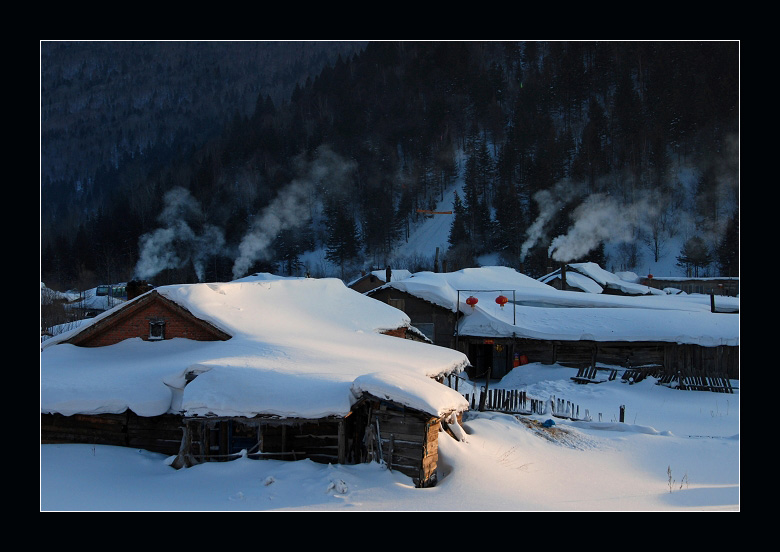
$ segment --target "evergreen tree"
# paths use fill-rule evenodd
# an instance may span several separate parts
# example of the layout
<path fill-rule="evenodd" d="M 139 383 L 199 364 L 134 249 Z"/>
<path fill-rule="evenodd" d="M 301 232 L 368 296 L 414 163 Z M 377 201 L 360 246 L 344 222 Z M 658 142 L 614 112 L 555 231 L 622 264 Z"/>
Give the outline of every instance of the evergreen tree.
<path fill-rule="evenodd" d="M 729 221 L 725 234 L 717 250 L 717 254 L 718 262 L 722 276 L 735 277 L 739 277 L 739 214 L 737 210 Z"/>
<path fill-rule="evenodd" d="M 457 192 L 456 192 L 454 197 L 453 212 L 453 219 L 450 230 L 448 241 L 453 247 L 469 242 L 469 234 L 467 228 L 466 213 L 465 208 Z"/>
<path fill-rule="evenodd" d="M 685 242 L 679 256 L 677 256 L 678 266 L 684 267 L 688 276 L 698 277 L 700 269 L 707 267 L 712 261 L 712 256 L 702 237 L 694 236 Z"/>
<path fill-rule="evenodd" d="M 514 171 L 514 154 L 511 148 L 505 147 L 501 150 L 497 169 L 498 176 L 494 201 L 495 223 L 493 242 L 495 249 L 502 252 L 505 262 L 515 265 L 519 265 L 520 250 L 525 229 L 523 209 L 518 188 L 514 183 L 513 177 Z"/>
<path fill-rule="evenodd" d="M 358 255 L 360 247 L 358 228 L 354 218 L 347 207 L 347 203 L 343 198 L 328 200 L 325 210 L 327 231 L 326 248 L 326 259 L 340 267 L 341 271 L 341 277 L 344 278 L 346 265 Z"/>
<path fill-rule="evenodd" d="M 300 261 L 300 256 L 306 249 L 306 243 L 303 234 L 307 229 L 297 228 L 284 228 L 275 240 L 274 249 L 276 254 L 276 258 L 283 263 L 284 271 L 287 275 L 297 275 L 304 264 Z"/>
<path fill-rule="evenodd" d="M 492 222 L 488 200 L 489 195 L 492 191 L 492 180 L 493 170 L 489 154 L 483 140 L 475 140 L 472 144 L 472 151 L 466 162 L 464 178 L 464 209 L 466 216 L 466 226 L 472 246 L 478 251 L 483 251 L 489 244 L 487 243 L 492 234 Z"/>

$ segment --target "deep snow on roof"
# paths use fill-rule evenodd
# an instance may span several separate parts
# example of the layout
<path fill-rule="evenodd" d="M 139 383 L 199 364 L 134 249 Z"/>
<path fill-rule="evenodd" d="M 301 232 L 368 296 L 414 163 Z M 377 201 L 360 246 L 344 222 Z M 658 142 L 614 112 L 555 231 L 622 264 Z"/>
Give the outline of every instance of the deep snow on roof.
<path fill-rule="evenodd" d="M 566 282 L 573 287 L 577 287 L 589 293 L 602 293 L 604 288 L 612 288 L 630 295 L 664 295 L 663 291 L 633 282 L 629 282 L 602 268 L 597 263 L 591 262 L 567 264 Z M 561 270 L 559 269 L 539 280 L 546 283 L 561 275 Z"/>
<path fill-rule="evenodd" d="M 463 308 L 470 293 L 475 290 L 527 290 L 531 292 L 535 290 L 544 291 L 552 288 L 508 267 L 492 266 L 494 267 L 468 268 L 453 272 L 440 273 L 428 272 L 415 273 L 411 277 L 384 285 L 404 291 L 450 310 L 454 312 L 458 310 L 458 298 Z"/>
<path fill-rule="evenodd" d="M 382 270 L 373 270 L 368 273 L 360 276 L 347 283 L 348 288 L 367 276 L 372 276 L 382 282 L 386 282 L 387 278 L 387 273 L 386 268 Z M 405 269 L 391 269 L 391 281 L 396 281 L 410 277 L 412 273 Z"/>
<path fill-rule="evenodd" d="M 140 415 L 149 416 L 174 411 L 203 415 L 267 415 L 308 418 L 347 414 L 362 390 L 438 416 L 467 408 L 463 396 L 430 378 L 462 370 L 469 361 L 461 352 L 378 333 L 410 324 L 404 313 L 347 288 L 339 279 L 278 278 L 262 274 L 227 283 L 194 284 L 157 287 L 156 291 L 232 336 L 228 341 L 200 342 L 180 338 L 151 343 L 136 337 L 107 347 L 79 347 L 61 342 L 87 326 L 57 336 L 41 344 L 41 410 L 63 414 L 121 412 L 128 408 Z M 187 375 L 198 376 L 185 386 Z M 116 309 L 95 318 L 110 316 Z"/>
<path fill-rule="evenodd" d="M 705 346 L 739 345 L 739 316 L 734 314 L 711 313 L 710 296 L 694 295 L 673 296 L 665 295 L 621 296 L 558 290 L 507 267 L 481 267 L 446 273 L 421 272 L 401 281 L 385 284 L 453 311 L 460 311 L 463 315 L 458 325 L 459 335 L 494 337 L 512 337 L 555 340 L 633 341 L 656 341 L 693 344 Z M 718 304 L 738 307 L 738 298 L 717 297 Z M 496 304 L 498 289 L 509 301 L 503 308 Z M 469 296 L 477 297 L 478 302 L 473 308 L 465 303 Z M 605 282 L 612 278 L 593 272 Z"/>

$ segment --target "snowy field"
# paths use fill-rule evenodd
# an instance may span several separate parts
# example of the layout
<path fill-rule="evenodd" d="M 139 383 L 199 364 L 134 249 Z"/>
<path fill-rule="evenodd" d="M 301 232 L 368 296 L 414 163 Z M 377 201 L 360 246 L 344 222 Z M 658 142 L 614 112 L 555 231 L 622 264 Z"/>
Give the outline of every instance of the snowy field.
<path fill-rule="evenodd" d="M 295 462 L 241 459 L 227 463 L 211 463 L 180 470 L 169 467 L 170 458 L 141 450 L 89 445 L 41 445 L 41 509 L 45 511 L 557 511 L 740 511 L 739 389 L 733 394 L 676 390 L 655 384 L 653 377 L 632 385 L 617 380 L 579 386 L 570 380 L 576 369 L 530 363 L 513 371 L 499 383 L 491 383 L 490 388 L 525 389 L 531 397 L 565 399 L 590 412 L 592 422 L 573 422 L 542 415 L 514 417 L 506 414 L 470 412 L 464 416 L 465 441 L 459 442 L 442 433 L 439 439 L 439 483 L 433 488 L 415 489 L 410 478 L 377 464 L 323 465 L 306 460 Z M 625 423 L 619 423 L 620 406 L 625 405 Z M 539 427 L 548 419 L 555 420 L 552 428 Z M 459 390 L 469 393 L 472 384 L 468 383 Z"/>

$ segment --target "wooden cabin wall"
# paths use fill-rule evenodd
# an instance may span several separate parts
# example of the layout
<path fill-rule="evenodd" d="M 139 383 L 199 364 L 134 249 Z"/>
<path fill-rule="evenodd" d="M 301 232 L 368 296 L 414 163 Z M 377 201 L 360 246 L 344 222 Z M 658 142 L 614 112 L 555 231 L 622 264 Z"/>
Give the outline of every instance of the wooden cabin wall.
<path fill-rule="evenodd" d="M 717 375 L 726 374 L 729 379 L 739 379 L 739 348 L 727 346 L 705 347 L 684 344 L 682 345 L 669 345 L 666 350 L 665 360 L 668 371 L 685 375 Z"/>
<path fill-rule="evenodd" d="M 186 437 L 182 455 L 189 457 L 189 463 L 212 461 L 226 461 L 235 459 L 242 450 L 246 450 L 250 458 L 266 458 L 288 460 L 299 460 L 307 458 L 319 463 L 345 463 L 348 446 L 344 418 L 328 418 L 317 420 L 259 418 L 191 418 L 186 420 Z"/>
<path fill-rule="evenodd" d="M 455 348 L 455 322 L 456 314 L 444 308 L 401 291 L 391 288 L 384 288 L 371 293 L 371 297 L 395 307 L 404 312 L 409 316 L 412 325 L 420 329 L 423 325 L 433 324 L 433 335 L 428 337 L 437 345 L 449 348 Z"/>
<path fill-rule="evenodd" d="M 42 444 L 53 443 L 72 443 L 95 444 L 130 447 L 171 455 L 177 454 L 181 445 L 183 424 L 181 416 L 172 414 L 152 417 L 140 416 L 129 410 L 121 414 L 110 414 L 88 415 L 77 414 L 69 416 L 58 414 L 41 414 L 41 440 Z"/>
<path fill-rule="evenodd" d="M 637 367 L 641 366 L 648 367 L 654 366 L 660 368 L 664 366 L 665 345 L 657 343 L 649 343 L 645 344 L 639 343 L 622 344 L 608 343 L 597 343 L 596 361 L 601 363 L 627 367 Z"/>
<path fill-rule="evenodd" d="M 727 346 L 705 347 L 693 344 L 685 344 L 650 342 L 609 342 L 579 341 L 575 342 L 516 339 L 514 343 L 514 352 L 528 357 L 529 362 L 548 364 L 556 363 L 577 368 L 590 365 L 594 362 L 624 367 L 642 367 L 655 368 L 667 373 L 726 375 L 731 379 L 739 380 L 739 346 Z"/>
<path fill-rule="evenodd" d="M 437 478 L 438 450 L 438 437 L 441 424 L 439 419 L 415 410 L 380 401 L 372 401 L 371 422 L 377 430 L 381 444 L 381 458 L 391 470 L 396 470 L 412 478 L 417 487 L 426 487 L 435 485 Z"/>

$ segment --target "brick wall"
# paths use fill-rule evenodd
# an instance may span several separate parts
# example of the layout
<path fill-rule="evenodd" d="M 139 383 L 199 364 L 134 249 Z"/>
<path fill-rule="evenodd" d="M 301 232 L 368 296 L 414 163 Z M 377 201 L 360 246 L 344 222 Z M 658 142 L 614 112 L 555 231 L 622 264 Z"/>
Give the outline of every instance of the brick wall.
<path fill-rule="evenodd" d="M 400 327 L 398 328 L 393 330 L 389 330 L 381 332 L 382 334 L 387 335 L 394 336 L 392 337 L 406 338 L 407 327 Z"/>
<path fill-rule="evenodd" d="M 82 344 L 84 346 L 102 346 L 114 344 L 129 338 L 140 337 L 145 340 L 149 340 L 150 330 L 150 321 L 155 320 L 165 321 L 164 332 L 165 340 L 177 337 L 203 341 L 208 340 L 215 340 L 215 336 L 197 323 L 174 311 L 161 302 L 152 302 L 123 319 L 117 321 Z"/>

